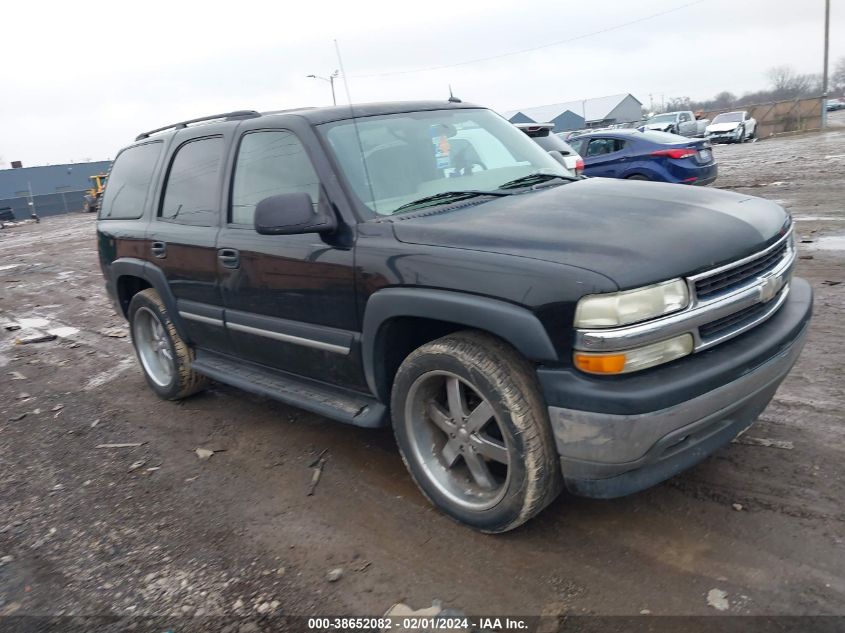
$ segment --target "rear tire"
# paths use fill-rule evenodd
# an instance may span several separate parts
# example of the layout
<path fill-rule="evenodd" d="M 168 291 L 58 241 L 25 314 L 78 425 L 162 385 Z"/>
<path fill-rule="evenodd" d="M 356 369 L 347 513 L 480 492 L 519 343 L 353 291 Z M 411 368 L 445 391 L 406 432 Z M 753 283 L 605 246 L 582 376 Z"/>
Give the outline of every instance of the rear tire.
<path fill-rule="evenodd" d="M 161 399 L 178 400 L 192 395 L 205 388 L 209 382 L 207 378 L 193 371 L 191 366 L 195 356 L 194 352 L 181 337 L 176 329 L 158 292 L 154 289 L 148 288 L 134 295 L 129 305 L 128 316 L 133 345 L 145 377 L 149 385 Z"/>
<path fill-rule="evenodd" d="M 534 369 L 518 352 L 501 340 L 481 332 L 465 331 L 446 336 L 421 346 L 407 357 L 396 374 L 391 399 L 394 433 L 403 459 L 416 484 L 431 502 L 451 518 L 484 532 L 499 533 L 513 529 L 537 514 L 557 496 L 562 486 L 559 461 L 549 424 L 546 406 L 540 393 Z"/>

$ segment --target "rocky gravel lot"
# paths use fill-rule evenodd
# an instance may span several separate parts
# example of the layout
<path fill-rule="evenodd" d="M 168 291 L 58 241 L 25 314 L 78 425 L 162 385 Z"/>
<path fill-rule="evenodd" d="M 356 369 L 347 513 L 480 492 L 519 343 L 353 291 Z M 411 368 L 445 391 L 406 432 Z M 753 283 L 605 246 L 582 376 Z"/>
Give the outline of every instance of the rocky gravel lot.
<path fill-rule="evenodd" d="M 716 148 L 721 174 L 714 185 L 776 200 L 792 211 L 801 243 L 798 274 L 811 280 L 816 294 L 815 315 L 805 352 L 767 410 L 743 438 L 690 471 L 644 493 L 608 502 L 563 496 L 536 520 L 505 536 L 484 536 L 449 521 L 430 507 L 407 476 L 389 430 L 370 431 L 346 426 L 220 385 L 181 403 L 162 402 L 148 389 L 135 362 L 126 325 L 107 301 L 97 260 L 94 218 L 76 213 L 0 230 L 0 325 L 19 323 L 21 331 L 0 330 L 0 616 L 157 616 L 162 631 L 195 627 L 247 632 L 276 615 L 379 615 L 399 601 L 420 609 L 435 602 L 471 613 L 571 615 L 845 614 L 845 230 L 845 127 L 832 131 Z M 326 464 L 314 496 L 306 495 L 314 460 L 325 450 Z M 21 345 L 15 342 L 35 332 L 53 332 L 55 340 Z"/>

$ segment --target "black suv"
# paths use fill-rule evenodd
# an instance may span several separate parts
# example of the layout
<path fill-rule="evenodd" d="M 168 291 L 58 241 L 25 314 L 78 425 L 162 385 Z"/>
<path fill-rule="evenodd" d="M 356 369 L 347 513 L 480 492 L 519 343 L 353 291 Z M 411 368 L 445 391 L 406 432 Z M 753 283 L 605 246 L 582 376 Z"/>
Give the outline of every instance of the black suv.
<path fill-rule="evenodd" d="M 450 516 L 486 532 L 501 532 L 519 525 L 552 501 L 564 485 L 577 494 L 610 498 L 646 488 L 698 462 L 748 427 L 768 403 L 800 352 L 812 308 L 811 286 L 791 275 L 795 258 L 790 216 L 770 201 L 711 189 L 599 179 L 576 180 L 528 137 L 491 110 L 466 104 L 415 102 L 270 112 L 242 111 L 187 121 L 142 134 L 116 157 L 102 201 L 98 224 L 99 254 L 109 293 L 130 324 L 133 343 L 150 387 L 164 399 L 186 398 L 214 379 L 352 424 L 373 427 L 391 424 L 408 469 L 425 495 Z"/>

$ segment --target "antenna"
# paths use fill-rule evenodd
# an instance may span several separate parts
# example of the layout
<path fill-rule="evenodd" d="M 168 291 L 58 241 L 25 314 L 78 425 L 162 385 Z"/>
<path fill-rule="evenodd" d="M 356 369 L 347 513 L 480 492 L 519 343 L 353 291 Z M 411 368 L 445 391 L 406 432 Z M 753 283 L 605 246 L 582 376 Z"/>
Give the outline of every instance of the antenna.
<path fill-rule="evenodd" d="M 343 62 L 338 41 L 334 39 L 335 48 L 341 75 L 342 76 L 345 90 L 357 141 L 367 186 L 368 187 L 375 212 L 378 213 L 377 204 L 366 160 L 358 126 L 357 119 L 354 112 L 354 108 L 348 83 L 347 76 Z"/>
<path fill-rule="evenodd" d="M 453 103 L 462 103 L 461 99 L 458 98 L 453 96 L 451 84 L 448 85 L 449 91 L 449 97 L 448 102 Z"/>

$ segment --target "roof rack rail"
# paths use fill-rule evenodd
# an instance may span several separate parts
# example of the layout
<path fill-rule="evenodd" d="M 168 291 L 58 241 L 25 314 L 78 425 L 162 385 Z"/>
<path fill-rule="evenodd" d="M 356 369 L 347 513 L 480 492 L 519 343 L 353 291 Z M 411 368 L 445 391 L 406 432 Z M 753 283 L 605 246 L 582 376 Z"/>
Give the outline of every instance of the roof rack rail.
<path fill-rule="evenodd" d="M 186 127 L 190 124 L 221 119 L 228 120 L 243 118 L 251 118 L 260 116 L 260 113 L 254 110 L 240 110 L 191 119 L 175 123 L 158 128 L 139 134 L 135 140 L 138 141 L 148 137 L 156 133 L 171 129 L 182 129 Z"/>

